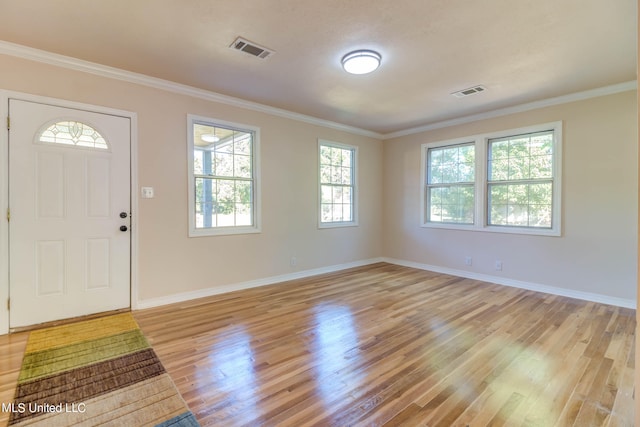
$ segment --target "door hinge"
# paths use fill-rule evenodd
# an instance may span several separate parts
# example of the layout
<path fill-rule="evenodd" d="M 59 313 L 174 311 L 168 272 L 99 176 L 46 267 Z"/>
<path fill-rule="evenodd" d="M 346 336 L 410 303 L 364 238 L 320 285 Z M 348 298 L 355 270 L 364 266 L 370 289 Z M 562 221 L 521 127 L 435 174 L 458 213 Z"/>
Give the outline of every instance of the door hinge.
<path fill-rule="evenodd" d="M 7 208 L 7 212 L 6 214 L 7 220 L 9 223 L 10 219 L 10 208 Z"/>
<path fill-rule="evenodd" d="M 7 116 L 7 130 L 10 130 L 10 116 Z"/>
<path fill-rule="evenodd" d="M 8 298 L 7 301 L 7 310 L 10 310 L 10 298 Z"/>

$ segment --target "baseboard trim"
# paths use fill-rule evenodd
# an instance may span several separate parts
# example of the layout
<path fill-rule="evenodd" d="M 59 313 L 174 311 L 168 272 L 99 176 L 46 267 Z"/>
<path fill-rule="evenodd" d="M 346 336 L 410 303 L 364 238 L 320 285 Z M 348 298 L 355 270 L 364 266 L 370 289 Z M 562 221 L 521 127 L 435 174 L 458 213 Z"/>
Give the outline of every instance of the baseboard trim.
<path fill-rule="evenodd" d="M 335 272 L 351 268 L 363 266 L 385 261 L 382 257 L 363 260 L 323 267 L 259 279 L 232 284 L 225 285 L 188 292 L 181 293 L 143 300 L 138 300 L 135 306 L 135 310 L 145 309 L 207 297 L 235 291 L 242 290 L 284 282 L 292 280 L 300 279 L 322 274 Z"/>
<path fill-rule="evenodd" d="M 138 300 L 134 309 L 138 310 L 156 307 L 242 290 L 284 282 L 347 269 L 382 262 L 445 274 L 493 283 L 501 285 L 583 300 L 632 309 L 636 309 L 637 304 L 635 300 L 613 297 L 594 293 L 584 292 L 518 280 L 444 267 L 387 257 L 379 257 L 307 270 L 237 283 L 225 285 L 188 292 L 181 293 L 143 300 Z"/>
<path fill-rule="evenodd" d="M 444 267 L 391 258 L 383 257 L 381 261 L 393 264 L 446 274 L 512 287 L 561 296 L 605 304 L 632 309 L 636 309 L 637 304 L 635 300 L 613 297 L 600 294 L 579 291 L 512 279 Z"/>

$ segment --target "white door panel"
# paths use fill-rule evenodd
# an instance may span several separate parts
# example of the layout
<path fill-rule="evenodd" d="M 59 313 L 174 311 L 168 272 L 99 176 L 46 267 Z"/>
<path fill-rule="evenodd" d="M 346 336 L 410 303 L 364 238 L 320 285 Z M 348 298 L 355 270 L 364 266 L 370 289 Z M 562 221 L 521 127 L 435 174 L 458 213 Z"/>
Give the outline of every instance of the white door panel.
<path fill-rule="evenodd" d="M 9 227 L 10 251 L 10 328 L 18 327 L 105 311 L 130 307 L 130 232 L 120 230 L 121 226 L 130 227 L 130 119 L 122 117 L 11 99 L 9 105 L 11 124 L 9 139 L 9 205 L 11 212 Z M 50 125 L 62 121 L 88 124 L 103 136 L 107 143 L 94 146 L 81 140 L 78 144 L 40 141 L 39 136 Z M 126 212 L 127 218 L 120 218 L 120 212 Z"/>

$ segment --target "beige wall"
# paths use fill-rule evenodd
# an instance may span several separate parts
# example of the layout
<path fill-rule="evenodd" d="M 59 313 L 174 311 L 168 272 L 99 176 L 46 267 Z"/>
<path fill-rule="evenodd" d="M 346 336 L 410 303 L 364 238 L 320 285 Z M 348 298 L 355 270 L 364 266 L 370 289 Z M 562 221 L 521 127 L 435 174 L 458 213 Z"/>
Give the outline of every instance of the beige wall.
<path fill-rule="evenodd" d="M 345 132 L 142 86 L 11 57 L 0 55 L 0 89 L 58 98 L 135 112 L 138 119 L 138 181 L 140 186 L 155 187 L 155 199 L 140 199 L 137 213 L 139 244 L 138 251 L 139 299 L 143 301 L 176 294 L 226 286 L 248 281 L 369 259 L 381 256 L 382 141 Z M 258 234 L 188 238 L 187 189 L 187 113 L 261 127 L 262 232 Z M 318 230 L 317 223 L 317 138 L 359 146 L 359 227 Z M 290 256 L 297 256 L 297 266 L 290 267 Z"/>
<path fill-rule="evenodd" d="M 397 259 L 514 280 L 630 300 L 635 299 L 637 254 L 637 108 L 635 91 L 555 106 L 384 141 L 258 112 L 8 56 L 0 56 L 0 89 L 52 97 L 136 112 L 138 119 L 138 186 L 154 186 L 156 198 L 139 200 L 138 222 L 139 244 L 138 252 L 139 300 L 146 301 L 209 289 L 226 289 L 228 285 L 385 256 Z M 476 134 L 556 121 L 564 121 L 563 237 L 545 237 L 419 228 L 420 144 Z M 262 234 L 187 238 L 187 192 L 186 117 L 188 113 L 261 127 Z M 359 227 L 318 230 L 317 225 L 317 138 L 359 146 Z M 503 272 L 492 270 L 496 259 L 503 261 Z M 473 267 L 464 267 L 464 257 L 473 256 Z M 298 266 L 289 266 L 290 256 L 297 256 Z"/>
<path fill-rule="evenodd" d="M 384 142 L 384 190 L 385 198 L 383 247 L 385 256 L 420 263 L 575 291 L 602 295 L 636 301 L 637 231 L 637 116 L 636 91 L 617 94 L 550 107 L 389 140 Z M 563 152 L 563 237 L 549 237 L 420 228 L 419 224 L 420 176 L 420 144 L 563 120 L 564 143 Z M 494 271 L 495 260 L 503 261 L 503 272 Z M 473 265 L 469 268 L 464 265 L 465 256 L 473 256 Z"/>

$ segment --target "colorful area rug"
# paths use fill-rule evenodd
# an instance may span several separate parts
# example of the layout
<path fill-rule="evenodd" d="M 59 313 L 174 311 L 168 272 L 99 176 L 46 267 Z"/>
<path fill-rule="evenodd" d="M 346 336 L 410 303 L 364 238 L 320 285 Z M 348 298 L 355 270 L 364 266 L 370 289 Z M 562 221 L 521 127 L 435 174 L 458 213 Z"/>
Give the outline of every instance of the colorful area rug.
<path fill-rule="evenodd" d="M 9 421 L 10 426 L 74 426 L 78 425 L 157 426 L 199 426 L 198 422 L 190 411 L 167 373 L 130 313 L 126 313 L 31 332 L 28 340 Z"/>

